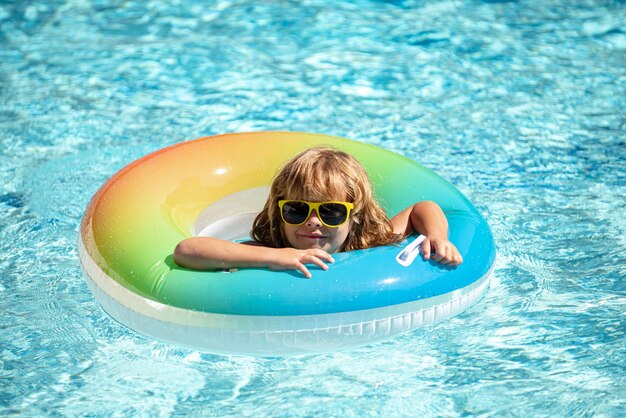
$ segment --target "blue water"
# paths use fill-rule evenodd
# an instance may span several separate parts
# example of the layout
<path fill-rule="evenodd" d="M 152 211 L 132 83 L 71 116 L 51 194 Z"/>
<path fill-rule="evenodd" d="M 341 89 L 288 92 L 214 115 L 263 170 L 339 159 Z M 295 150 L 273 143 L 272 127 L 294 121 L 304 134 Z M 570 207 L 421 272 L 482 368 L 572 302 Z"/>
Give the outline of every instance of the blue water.
<path fill-rule="evenodd" d="M 0 2 L 0 379 L 0 415 L 235 416 L 623 416 L 626 409 L 626 20 L 624 1 L 563 0 L 493 1 L 255 1 L 223 0 L 214 2 L 93 0 L 4 1 Z M 85 206 L 98 187 L 124 165 L 153 150 L 198 136 L 256 130 L 298 130 L 337 135 L 379 145 L 417 160 L 447 178 L 473 201 L 492 226 L 499 251 L 491 289 L 482 301 L 458 317 L 389 340 L 350 351 L 307 357 L 263 359 L 212 355 L 149 340 L 112 321 L 98 306 L 81 276 L 76 247 L 78 227 Z"/>

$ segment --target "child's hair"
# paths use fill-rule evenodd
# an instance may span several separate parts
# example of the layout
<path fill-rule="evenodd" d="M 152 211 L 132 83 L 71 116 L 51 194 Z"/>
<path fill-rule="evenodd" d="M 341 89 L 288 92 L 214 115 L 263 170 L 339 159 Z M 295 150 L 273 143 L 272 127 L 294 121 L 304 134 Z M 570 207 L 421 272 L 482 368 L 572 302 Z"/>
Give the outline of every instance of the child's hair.
<path fill-rule="evenodd" d="M 269 196 L 262 211 L 255 219 L 251 234 L 252 238 L 266 245 L 279 248 L 289 246 L 282 227 L 282 221 L 277 202 L 282 199 L 294 199 L 319 201 L 336 200 L 351 202 L 355 205 L 351 215 L 352 225 L 349 233 L 339 251 L 348 251 L 384 245 L 399 241 L 402 237 L 394 233 L 389 219 L 374 197 L 370 180 L 364 168 L 354 157 L 344 152 L 328 147 L 314 147 L 298 154 L 284 165 L 275 176 L 271 186 Z"/>

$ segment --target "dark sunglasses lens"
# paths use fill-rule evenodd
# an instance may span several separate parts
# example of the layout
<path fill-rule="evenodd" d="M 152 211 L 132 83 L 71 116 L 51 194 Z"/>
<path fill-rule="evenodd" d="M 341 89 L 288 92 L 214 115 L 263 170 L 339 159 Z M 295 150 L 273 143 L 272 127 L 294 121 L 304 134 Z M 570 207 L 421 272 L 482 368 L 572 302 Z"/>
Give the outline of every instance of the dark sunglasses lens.
<path fill-rule="evenodd" d="M 283 219 L 287 222 L 293 224 L 300 224 L 304 222 L 307 218 L 309 210 L 309 204 L 302 202 L 286 202 L 283 206 L 282 211 Z"/>
<path fill-rule="evenodd" d="M 346 220 L 348 211 L 346 207 L 341 204 L 331 203 L 327 203 L 321 205 L 319 209 L 319 215 L 326 225 L 335 226 L 342 224 Z"/>

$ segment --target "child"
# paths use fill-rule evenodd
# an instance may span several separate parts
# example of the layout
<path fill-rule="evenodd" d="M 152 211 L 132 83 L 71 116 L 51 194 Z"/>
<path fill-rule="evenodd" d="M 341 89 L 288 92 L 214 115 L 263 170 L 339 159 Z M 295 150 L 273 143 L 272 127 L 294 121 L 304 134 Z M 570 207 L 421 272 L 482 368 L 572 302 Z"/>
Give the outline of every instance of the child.
<path fill-rule="evenodd" d="M 268 199 L 263 209 L 254 221 L 251 235 L 254 242 L 238 243 L 207 237 L 197 237 L 184 240 L 175 248 L 174 257 L 176 263 L 187 268 L 203 270 L 251 267 L 265 267 L 274 270 L 298 270 L 308 279 L 312 275 L 304 264 L 314 264 L 325 270 L 333 262 L 332 253 L 385 245 L 399 241 L 414 232 L 425 234 L 422 250 L 424 259 L 431 259 L 448 266 L 460 265 L 462 259 L 457 249 L 448 239 L 448 222 L 437 203 L 429 201 L 418 202 L 402 211 L 390 220 L 374 198 L 370 181 L 365 170 L 357 160 L 349 154 L 327 147 L 315 147 L 300 153 L 284 165 L 273 180 Z"/>

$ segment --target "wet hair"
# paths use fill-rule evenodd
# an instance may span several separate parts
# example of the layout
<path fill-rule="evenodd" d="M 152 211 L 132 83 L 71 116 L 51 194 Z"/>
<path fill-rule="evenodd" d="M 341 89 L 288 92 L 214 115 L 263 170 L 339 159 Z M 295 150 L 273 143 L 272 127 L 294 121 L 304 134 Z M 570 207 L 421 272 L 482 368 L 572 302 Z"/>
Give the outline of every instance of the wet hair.
<path fill-rule="evenodd" d="M 330 147 L 315 147 L 300 153 L 286 163 L 275 176 L 271 186 L 269 196 L 262 211 L 254 220 L 251 237 L 265 245 L 280 248 L 290 246 L 283 231 L 281 218 L 277 202 L 282 199 L 321 201 L 333 200 L 350 202 L 355 205 L 351 215 L 351 225 L 349 233 L 339 250 L 348 251 L 373 247 L 397 242 L 403 238 L 394 232 L 389 219 L 374 197 L 371 182 L 364 168 L 353 156 Z"/>

